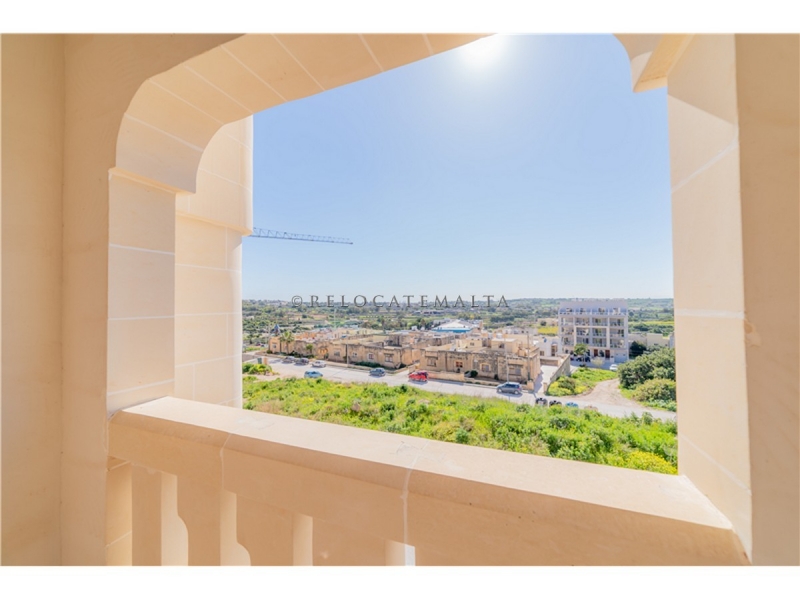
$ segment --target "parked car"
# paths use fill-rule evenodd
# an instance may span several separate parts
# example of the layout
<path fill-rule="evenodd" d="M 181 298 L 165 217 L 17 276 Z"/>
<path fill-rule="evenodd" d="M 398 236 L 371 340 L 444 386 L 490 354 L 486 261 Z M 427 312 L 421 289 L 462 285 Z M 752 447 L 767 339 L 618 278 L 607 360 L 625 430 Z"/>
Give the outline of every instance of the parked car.
<path fill-rule="evenodd" d="M 567 407 L 575 408 L 579 408 L 579 406 L 577 403 L 573 402 L 568 402 L 564 405 Z"/>
<path fill-rule="evenodd" d="M 372 376 L 376 376 L 380 377 L 385 375 L 386 373 L 385 369 L 381 368 L 374 368 L 370 370 L 369 374 Z"/>
<path fill-rule="evenodd" d="M 324 375 L 320 372 L 315 370 L 306 370 L 304 374 L 305 379 L 306 378 L 322 378 L 323 376 Z"/>
<path fill-rule="evenodd" d="M 309 359 L 305 358 L 297 358 L 295 362 L 295 364 L 302 365 L 308 365 L 309 363 Z"/>
<path fill-rule="evenodd" d="M 548 401 L 544 398 L 536 398 L 535 400 L 535 404 L 539 406 L 543 406 L 547 407 L 548 405 Z"/>
<path fill-rule="evenodd" d="M 284 363 L 293 364 L 294 362 L 294 358 L 290 356 L 286 356 L 282 361 Z"/>
<path fill-rule="evenodd" d="M 326 365 L 325 361 L 321 360 L 317 360 L 313 361 L 312 366 L 318 368 L 322 368 L 326 366 Z"/>
<path fill-rule="evenodd" d="M 613 364 L 610 366 L 610 370 L 612 371 L 616 371 L 618 370 L 618 366 L 617 364 Z"/>
<path fill-rule="evenodd" d="M 496 389 L 498 393 L 507 394 L 518 395 L 522 395 L 522 388 L 520 384 L 515 382 L 506 382 L 498 385 Z"/>
<path fill-rule="evenodd" d="M 550 407 L 563 404 L 559 401 L 557 400 L 551 400 L 549 404 Z"/>
<path fill-rule="evenodd" d="M 414 371 L 409 375 L 409 379 L 413 381 L 418 381 L 427 382 L 428 378 L 428 373 L 425 371 Z"/>

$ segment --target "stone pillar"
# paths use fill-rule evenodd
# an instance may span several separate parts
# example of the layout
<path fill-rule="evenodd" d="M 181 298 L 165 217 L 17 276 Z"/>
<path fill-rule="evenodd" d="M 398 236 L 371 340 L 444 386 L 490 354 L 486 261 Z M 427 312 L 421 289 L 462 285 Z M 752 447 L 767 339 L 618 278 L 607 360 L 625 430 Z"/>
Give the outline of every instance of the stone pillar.
<path fill-rule="evenodd" d="M 731 520 L 751 560 L 757 564 L 800 564 L 798 458 L 798 337 L 800 333 L 798 213 L 798 36 L 695 35 L 668 76 L 670 142 L 672 183 L 679 443 L 679 469 Z"/>

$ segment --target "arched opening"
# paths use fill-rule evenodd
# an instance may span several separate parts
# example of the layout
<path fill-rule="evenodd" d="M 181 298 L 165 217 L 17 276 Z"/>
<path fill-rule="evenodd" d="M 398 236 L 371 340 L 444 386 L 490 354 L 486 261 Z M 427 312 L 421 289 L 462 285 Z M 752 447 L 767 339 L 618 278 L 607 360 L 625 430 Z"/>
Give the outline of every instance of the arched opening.
<path fill-rule="evenodd" d="M 644 90 L 669 78 L 676 284 L 676 323 L 684 352 L 679 365 L 681 393 L 692 400 L 692 409 L 681 415 L 681 470 L 729 518 L 750 557 L 757 545 L 782 537 L 780 520 L 768 517 L 773 502 L 767 492 L 777 471 L 760 463 L 773 453 L 765 421 L 754 417 L 766 406 L 766 396 L 756 387 L 760 380 L 768 388 L 774 383 L 761 377 L 756 366 L 771 364 L 775 349 L 764 352 L 762 332 L 767 331 L 774 342 L 774 315 L 751 281 L 767 284 L 780 273 L 751 242 L 766 228 L 780 224 L 774 213 L 757 213 L 750 184 L 769 186 L 761 171 L 751 170 L 743 153 L 759 146 L 768 127 L 756 110 L 745 124 L 747 150 L 740 149 L 742 120 L 750 105 L 741 103 L 742 98 L 759 106 L 769 103 L 758 87 L 771 84 L 759 75 L 759 49 L 737 36 L 636 38 L 623 41 L 631 55 L 635 86 Z M 153 127 L 137 116 L 124 124 L 115 175 L 141 183 L 147 196 L 193 192 L 203 148 L 218 126 L 208 125 L 193 143 Z M 130 323 L 118 339 L 109 327 L 109 341 L 164 367 L 164 372 L 146 368 L 160 378 L 121 388 L 117 409 L 151 397 L 155 387 L 174 380 L 174 364 L 149 354 L 153 339 L 162 334 L 165 347 L 171 342 L 167 326 L 143 330 Z M 225 44 L 222 68 L 207 54 L 196 58 L 197 69 L 208 69 L 204 78 L 239 74 L 264 84 L 258 98 L 244 97 L 227 105 L 226 110 L 245 112 L 239 119 L 271 104 L 279 92 Z M 786 166 L 774 188 L 784 207 L 791 213 L 789 171 Z M 359 77 L 360 70 L 342 72 L 322 59 L 321 69 L 331 73 L 332 83 Z M 776 384 L 786 402 L 792 396 L 795 366 Z M 175 315 L 120 315 L 121 320 L 171 318 Z M 724 352 L 709 353 L 709 339 L 726 340 Z M 792 507 L 796 504 L 797 486 L 785 485 Z M 297 64 L 304 63 L 302 42 L 292 56 Z M 169 255 L 175 249 L 145 248 L 153 255 Z M 117 366 L 109 357 L 109 380 L 113 382 Z M 786 343 L 786 355 L 796 356 L 796 343 Z M 750 441 L 757 441 L 760 454 L 751 456 Z M 776 110 L 781 113 L 792 100 L 785 97 Z M 150 299 L 166 307 L 173 298 Z M 150 265 L 159 259 L 150 257 L 144 269 L 151 277 Z M 754 522 L 752 515 L 757 505 L 763 518 Z M 109 288 L 110 306 L 114 306 L 114 286 Z M 731 375 L 729 364 L 745 366 Z M 752 324 L 753 314 L 759 317 L 758 333 Z M 716 430 L 707 428 L 712 416 L 716 418 Z M 362 73 L 373 73 L 380 59 Z M 347 48 L 356 41 L 339 39 Z M 344 46 L 335 56 L 348 55 Z M 130 367 L 127 354 L 120 361 Z M 248 45 L 256 38 L 245 36 Z M 191 87 L 194 81 L 177 84 Z M 313 77 L 322 88 L 327 84 Z M 797 267 L 794 254 L 790 266 Z"/>

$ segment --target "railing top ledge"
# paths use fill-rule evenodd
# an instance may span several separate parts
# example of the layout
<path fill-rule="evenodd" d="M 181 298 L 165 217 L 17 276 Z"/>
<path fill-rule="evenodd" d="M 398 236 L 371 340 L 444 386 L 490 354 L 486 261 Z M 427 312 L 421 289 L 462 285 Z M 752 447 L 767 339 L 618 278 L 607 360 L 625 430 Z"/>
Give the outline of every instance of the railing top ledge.
<path fill-rule="evenodd" d="M 520 504 L 533 494 L 615 508 L 729 530 L 730 523 L 686 478 L 463 445 L 237 409 L 169 397 L 165 397 L 114 413 L 109 424 L 109 455 L 138 464 L 222 486 L 224 457 L 244 454 L 256 459 L 290 464 L 322 473 L 333 474 L 461 504 L 485 505 L 488 510 L 502 510 L 503 503 Z"/>

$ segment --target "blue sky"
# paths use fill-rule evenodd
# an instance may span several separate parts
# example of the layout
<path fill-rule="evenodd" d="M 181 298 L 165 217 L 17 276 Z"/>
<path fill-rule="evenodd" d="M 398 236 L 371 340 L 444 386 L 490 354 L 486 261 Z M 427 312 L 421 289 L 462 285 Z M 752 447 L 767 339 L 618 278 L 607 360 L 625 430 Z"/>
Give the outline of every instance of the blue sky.
<path fill-rule="evenodd" d="M 268 229 L 351 238 L 354 246 L 248 238 L 243 241 L 243 298 L 288 299 L 293 296 L 362 295 L 504 295 L 507 299 L 525 297 L 672 297 L 671 221 L 666 98 L 665 89 L 636 94 L 631 91 L 629 62 L 621 44 L 609 35 L 522 35 L 489 38 L 350 85 L 270 109 L 255 116 L 254 153 L 254 225 Z"/>

